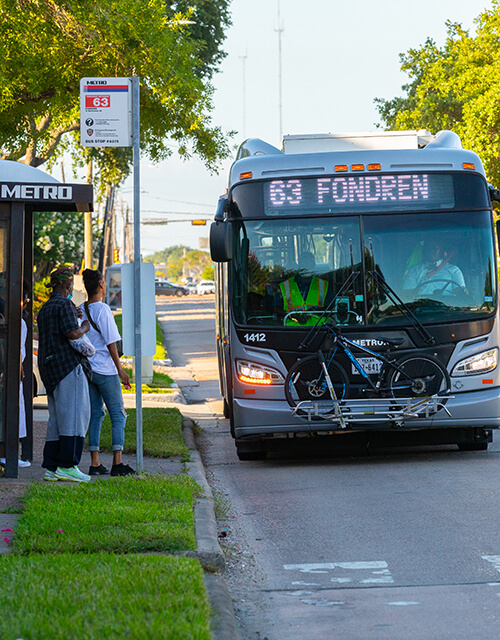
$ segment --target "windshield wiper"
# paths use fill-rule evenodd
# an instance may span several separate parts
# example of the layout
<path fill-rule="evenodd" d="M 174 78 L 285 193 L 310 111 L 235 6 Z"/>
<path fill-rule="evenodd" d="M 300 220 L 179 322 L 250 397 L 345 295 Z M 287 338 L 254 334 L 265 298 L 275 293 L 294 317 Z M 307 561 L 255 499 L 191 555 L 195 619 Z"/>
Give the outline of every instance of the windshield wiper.
<path fill-rule="evenodd" d="M 401 299 L 393 289 L 389 285 L 382 274 L 377 271 L 373 270 L 368 272 L 368 273 L 373 279 L 376 285 L 382 289 L 387 294 L 391 301 L 403 314 L 417 331 L 424 341 L 433 346 L 436 344 L 436 340 L 405 303 Z"/>
<path fill-rule="evenodd" d="M 360 274 L 360 271 L 352 271 L 351 273 L 338 292 L 321 314 L 318 318 L 316 322 L 311 328 L 299 346 L 299 351 L 307 347 L 321 327 L 322 320 L 334 307 L 336 302 L 342 295 L 342 294 L 352 286 Z"/>

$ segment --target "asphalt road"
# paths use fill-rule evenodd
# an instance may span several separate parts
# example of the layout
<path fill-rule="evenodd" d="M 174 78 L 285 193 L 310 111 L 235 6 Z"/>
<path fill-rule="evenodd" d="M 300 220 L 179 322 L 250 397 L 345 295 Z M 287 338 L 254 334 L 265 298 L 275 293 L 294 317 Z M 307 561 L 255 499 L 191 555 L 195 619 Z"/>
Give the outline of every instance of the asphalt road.
<path fill-rule="evenodd" d="M 162 301 L 159 310 L 166 327 L 168 348 L 189 404 L 185 410 L 203 427 L 202 450 L 205 466 L 227 517 L 220 524 L 228 562 L 228 579 L 241 628 L 241 640 L 320 640 L 338 639 L 487 640 L 500 637 L 500 485 L 498 436 L 487 452 L 458 452 L 456 446 L 365 452 L 340 457 L 325 453 L 323 446 L 306 452 L 302 447 L 260 462 L 238 462 L 218 392 L 214 346 L 213 296 L 191 296 L 182 300 Z"/>

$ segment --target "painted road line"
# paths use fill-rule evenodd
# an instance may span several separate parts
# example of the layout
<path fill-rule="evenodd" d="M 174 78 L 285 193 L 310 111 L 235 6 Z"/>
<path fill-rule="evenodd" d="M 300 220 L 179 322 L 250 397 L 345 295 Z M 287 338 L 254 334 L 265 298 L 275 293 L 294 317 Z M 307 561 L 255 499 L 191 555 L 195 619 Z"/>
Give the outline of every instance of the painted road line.
<path fill-rule="evenodd" d="M 283 565 L 285 570 L 318 575 L 323 574 L 327 575 L 331 573 L 337 574 L 330 577 L 330 581 L 339 585 L 355 582 L 359 584 L 371 585 L 380 584 L 393 584 L 394 580 L 389 570 L 387 562 L 383 561 L 352 561 L 350 562 L 312 563 L 296 564 L 291 564 Z M 306 583 L 297 581 L 291 584 L 299 586 L 306 586 Z M 354 578 L 354 571 L 357 575 Z"/>
<path fill-rule="evenodd" d="M 495 555 L 493 556 L 481 556 L 484 560 L 493 564 L 495 570 L 500 573 L 500 555 Z"/>

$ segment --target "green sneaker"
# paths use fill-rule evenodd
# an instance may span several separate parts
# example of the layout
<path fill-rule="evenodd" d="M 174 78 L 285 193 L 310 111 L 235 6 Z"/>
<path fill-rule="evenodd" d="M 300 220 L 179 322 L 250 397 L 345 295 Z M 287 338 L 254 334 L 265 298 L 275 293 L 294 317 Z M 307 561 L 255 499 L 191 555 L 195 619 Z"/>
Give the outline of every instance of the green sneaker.
<path fill-rule="evenodd" d="M 56 476 L 55 472 L 48 470 L 46 470 L 43 480 L 48 481 L 53 481 L 51 482 L 58 481 L 58 477 Z"/>
<path fill-rule="evenodd" d="M 90 476 L 81 472 L 77 466 L 68 468 L 64 468 L 58 467 L 56 470 L 55 475 L 58 480 L 70 481 L 79 482 L 90 482 Z"/>

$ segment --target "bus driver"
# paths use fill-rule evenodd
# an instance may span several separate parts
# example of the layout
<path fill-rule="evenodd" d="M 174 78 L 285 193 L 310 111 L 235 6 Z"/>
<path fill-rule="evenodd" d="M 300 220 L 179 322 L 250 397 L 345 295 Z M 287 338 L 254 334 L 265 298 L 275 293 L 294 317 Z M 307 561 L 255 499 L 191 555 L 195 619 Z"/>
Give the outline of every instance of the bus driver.
<path fill-rule="evenodd" d="M 439 294 L 446 296 L 454 295 L 460 291 L 467 291 L 463 274 L 459 267 L 449 262 L 451 256 L 446 253 L 439 239 L 433 239 L 426 242 L 423 252 L 423 260 L 409 269 L 404 279 L 403 289 L 412 291 L 414 296 L 419 298 Z"/>

